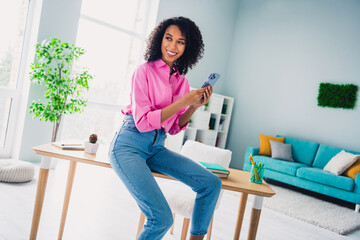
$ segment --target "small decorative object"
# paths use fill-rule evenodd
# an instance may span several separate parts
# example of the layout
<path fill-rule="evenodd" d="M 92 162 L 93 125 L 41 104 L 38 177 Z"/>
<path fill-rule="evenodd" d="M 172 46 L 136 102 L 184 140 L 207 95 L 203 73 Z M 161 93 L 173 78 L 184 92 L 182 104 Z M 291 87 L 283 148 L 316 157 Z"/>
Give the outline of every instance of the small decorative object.
<path fill-rule="evenodd" d="M 209 103 L 208 101 L 205 105 L 204 103 L 204 110 L 207 111 L 208 109 Z"/>
<path fill-rule="evenodd" d="M 260 162 L 257 166 L 253 159 L 251 153 L 249 157 L 252 164 L 250 176 L 250 181 L 256 183 L 261 184 L 263 179 L 264 171 L 264 165 Z"/>
<path fill-rule="evenodd" d="M 318 99 L 318 106 L 325 107 L 339 108 L 350 109 L 354 109 L 357 97 L 358 86 L 353 84 L 340 84 L 324 83 L 320 83 Z"/>
<path fill-rule="evenodd" d="M 192 127 L 192 119 L 190 118 L 188 126 L 191 127 Z"/>
<path fill-rule="evenodd" d="M 199 109 L 203 111 L 207 111 L 208 110 L 209 102 L 205 103 L 207 104 L 202 105 Z"/>
<path fill-rule="evenodd" d="M 219 127 L 219 131 L 222 132 L 224 128 L 224 121 L 225 119 L 221 117 L 220 120 Z"/>
<path fill-rule="evenodd" d="M 225 114 L 226 114 L 227 110 L 227 104 L 223 104 L 222 108 L 222 112 L 220 113 Z"/>
<path fill-rule="evenodd" d="M 216 119 L 215 117 L 211 117 L 209 123 L 209 128 L 210 130 L 214 130 L 215 129 L 215 125 Z"/>
<path fill-rule="evenodd" d="M 99 144 L 97 142 L 98 138 L 96 134 L 91 134 L 89 138 L 89 141 L 85 142 L 85 152 L 92 154 L 96 154 L 97 150 L 98 150 Z"/>

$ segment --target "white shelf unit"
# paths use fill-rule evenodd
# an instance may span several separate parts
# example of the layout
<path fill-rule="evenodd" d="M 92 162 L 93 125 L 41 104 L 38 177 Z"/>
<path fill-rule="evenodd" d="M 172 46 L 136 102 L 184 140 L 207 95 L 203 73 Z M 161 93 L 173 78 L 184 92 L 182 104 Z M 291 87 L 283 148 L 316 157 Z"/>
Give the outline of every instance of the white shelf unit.
<path fill-rule="evenodd" d="M 177 152 L 180 152 L 182 146 L 186 140 L 193 140 L 198 141 L 211 146 L 215 146 L 221 148 L 225 148 L 231 117 L 234 102 L 233 98 L 214 93 L 213 93 L 211 97 L 207 107 L 203 106 L 196 111 L 193 115 L 189 124 L 185 131 L 182 131 L 176 135 L 168 135 L 167 140 L 167 148 Z"/>

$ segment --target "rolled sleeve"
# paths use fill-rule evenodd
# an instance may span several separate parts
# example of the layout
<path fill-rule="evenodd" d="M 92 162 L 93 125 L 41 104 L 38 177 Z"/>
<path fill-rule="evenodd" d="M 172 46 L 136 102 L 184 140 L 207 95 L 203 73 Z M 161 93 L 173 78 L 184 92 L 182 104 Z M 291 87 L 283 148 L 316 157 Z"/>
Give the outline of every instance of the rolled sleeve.
<path fill-rule="evenodd" d="M 150 126 L 154 128 L 155 129 L 160 129 L 161 127 L 161 109 L 157 110 L 151 111 L 147 114 L 148 121 Z"/>
<path fill-rule="evenodd" d="M 180 117 L 184 114 L 187 109 L 188 108 L 183 108 L 185 109 L 180 110 L 177 117 L 172 126 L 169 130 L 169 134 L 172 135 L 174 135 L 180 132 L 181 131 L 186 129 L 189 123 L 188 121 L 181 129 L 179 126 Z"/>

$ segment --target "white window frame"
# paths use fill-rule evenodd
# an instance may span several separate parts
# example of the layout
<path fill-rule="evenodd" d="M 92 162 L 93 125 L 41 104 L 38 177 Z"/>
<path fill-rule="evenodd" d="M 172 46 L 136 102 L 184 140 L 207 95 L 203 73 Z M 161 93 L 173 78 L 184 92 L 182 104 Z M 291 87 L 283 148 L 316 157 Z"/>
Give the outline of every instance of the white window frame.
<path fill-rule="evenodd" d="M 138 39 L 144 42 L 135 63 L 137 65 L 141 64 L 143 60 L 143 54 L 146 46 L 145 41 L 148 35 L 152 31 L 155 26 L 158 12 L 158 8 L 159 0 L 145 0 L 146 4 L 145 9 L 149 9 L 146 12 L 146 16 L 144 16 L 145 22 L 148 22 L 144 26 L 140 34 L 110 24 L 94 18 L 90 16 L 84 14 L 80 14 L 80 18 L 84 19 L 88 21 L 108 27 L 120 32 L 128 35 Z M 103 102 L 95 101 L 88 100 L 87 104 L 87 108 L 94 109 L 99 109 L 118 112 L 126 105 L 119 104 L 115 104 Z M 59 130 L 59 139 L 61 139 L 64 124 L 62 123 Z M 66 121 L 66 117 L 65 115 L 64 121 Z"/>
<path fill-rule="evenodd" d="M 35 53 L 35 46 L 37 38 L 40 20 L 42 4 L 43 0 L 29 0 L 23 44 L 20 61 L 17 85 L 16 89 L 0 88 L 0 95 L 12 98 L 12 102 L 8 119 L 8 125 L 5 144 L 4 148 L 0 148 L 0 158 L 18 158 L 20 149 L 25 117 L 27 110 L 27 103 L 29 94 L 30 82 L 29 76 L 30 64 L 34 59 Z"/>

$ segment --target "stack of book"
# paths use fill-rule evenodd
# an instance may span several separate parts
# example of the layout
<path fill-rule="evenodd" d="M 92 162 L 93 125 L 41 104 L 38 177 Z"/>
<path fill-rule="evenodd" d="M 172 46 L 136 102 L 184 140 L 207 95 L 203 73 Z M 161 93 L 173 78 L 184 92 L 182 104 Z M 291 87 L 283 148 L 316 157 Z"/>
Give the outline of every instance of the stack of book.
<path fill-rule="evenodd" d="M 56 142 L 52 142 L 51 144 L 63 150 L 72 150 L 83 151 L 84 149 L 84 141 L 79 140 L 75 140 L 69 139 L 71 140 L 63 140 Z"/>
<path fill-rule="evenodd" d="M 227 169 L 216 163 L 198 162 L 202 165 L 207 169 L 209 170 L 216 175 L 221 178 L 227 178 L 230 173 L 231 172 Z"/>

